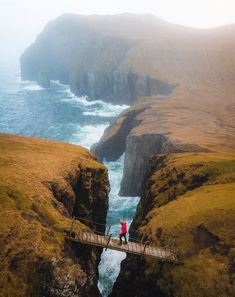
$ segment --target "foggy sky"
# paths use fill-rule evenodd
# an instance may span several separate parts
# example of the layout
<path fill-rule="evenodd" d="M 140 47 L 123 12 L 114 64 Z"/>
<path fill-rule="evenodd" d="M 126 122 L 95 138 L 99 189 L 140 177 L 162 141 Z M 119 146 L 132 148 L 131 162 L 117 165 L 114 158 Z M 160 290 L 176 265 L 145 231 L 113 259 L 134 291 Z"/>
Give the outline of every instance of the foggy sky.
<path fill-rule="evenodd" d="M 151 13 L 173 23 L 176 23 L 201 28 L 207 28 L 235 23 L 235 0 L 81 0 L 0 0 L 0 62 L 7 59 L 17 60 L 21 52 L 32 42 L 48 21 L 64 13 L 93 14 L 113 14 L 125 12 L 140 13 Z"/>

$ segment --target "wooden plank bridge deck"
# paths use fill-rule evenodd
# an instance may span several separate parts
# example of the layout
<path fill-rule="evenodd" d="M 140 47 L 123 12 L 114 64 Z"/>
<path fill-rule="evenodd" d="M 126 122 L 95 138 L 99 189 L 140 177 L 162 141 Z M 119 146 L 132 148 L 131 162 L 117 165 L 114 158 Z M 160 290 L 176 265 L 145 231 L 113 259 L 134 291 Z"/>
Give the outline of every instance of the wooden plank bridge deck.
<path fill-rule="evenodd" d="M 85 231 L 87 232 L 71 233 L 66 238 L 73 241 L 94 246 L 102 247 L 106 249 L 110 249 L 137 255 L 154 257 L 162 261 L 168 262 L 172 262 L 177 263 L 177 257 L 176 253 L 171 250 L 166 248 L 153 246 L 146 243 L 134 242 L 130 241 L 126 244 L 120 245 L 119 239 L 113 238 L 112 239 L 112 235 L 107 236 L 93 233 Z"/>

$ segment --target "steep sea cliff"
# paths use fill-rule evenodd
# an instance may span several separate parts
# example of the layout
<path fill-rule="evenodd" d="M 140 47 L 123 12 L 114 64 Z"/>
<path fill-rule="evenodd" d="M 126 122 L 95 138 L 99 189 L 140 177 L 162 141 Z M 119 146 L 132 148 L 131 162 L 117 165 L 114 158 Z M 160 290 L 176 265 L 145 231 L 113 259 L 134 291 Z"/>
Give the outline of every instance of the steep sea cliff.
<path fill-rule="evenodd" d="M 64 237 L 64 229 L 69 229 L 71 224 L 72 216 L 84 216 L 93 221 L 98 221 L 105 224 L 108 206 L 108 200 L 109 186 L 107 170 L 104 166 L 96 162 L 94 156 L 90 154 L 88 150 L 67 144 L 51 142 L 44 140 L 0 134 L 1 165 L 0 186 L 1 201 L 0 205 L 1 219 L 1 260 L 0 295 L 5 296 L 51 296 L 55 297 L 68 296 L 101 296 L 97 286 L 98 278 L 98 266 L 101 253 L 101 249 L 82 246 L 69 242 Z M 76 228 L 80 230 L 86 227 L 77 223 Z"/>
<path fill-rule="evenodd" d="M 79 96 L 87 96 L 93 100 L 101 99 L 116 104 L 129 104 L 141 96 L 150 96 L 160 94 L 169 94 L 175 86 L 163 81 L 151 78 L 148 74 L 141 74 L 131 69 L 125 62 L 128 52 L 132 46 L 131 42 L 124 38 L 105 35 L 99 32 L 95 28 L 88 24 L 86 19 L 82 16 L 70 15 L 65 15 L 48 24 L 43 32 L 39 35 L 37 39 L 24 53 L 21 57 L 21 72 L 23 80 L 34 80 L 44 87 L 50 87 L 50 80 L 59 80 L 61 83 L 69 85 L 73 93 Z"/>

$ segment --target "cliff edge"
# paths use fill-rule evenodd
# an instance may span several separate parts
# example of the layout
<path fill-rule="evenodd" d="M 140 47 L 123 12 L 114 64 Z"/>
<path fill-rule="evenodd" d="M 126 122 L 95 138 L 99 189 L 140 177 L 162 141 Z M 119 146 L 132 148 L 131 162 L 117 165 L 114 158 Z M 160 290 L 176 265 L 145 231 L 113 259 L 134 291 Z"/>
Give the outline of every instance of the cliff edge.
<path fill-rule="evenodd" d="M 19 137 L 0 133 L 0 161 L 1 165 L 0 180 L 0 214 L 1 218 L 0 231 L 0 295 L 20 297 L 25 296 L 48 296 L 52 297 L 73 296 L 101 296 L 97 287 L 98 271 L 101 249 L 89 247 L 65 241 L 64 230 L 70 227 L 73 216 L 82 217 L 105 224 L 108 205 L 108 197 L 109 187 L 107 169 L 96 161 L 95 157 L 86 149 L 72 145 L 27 137 Z M 89 227 L 78 223 L 75 228 L 81 230 Z"/>

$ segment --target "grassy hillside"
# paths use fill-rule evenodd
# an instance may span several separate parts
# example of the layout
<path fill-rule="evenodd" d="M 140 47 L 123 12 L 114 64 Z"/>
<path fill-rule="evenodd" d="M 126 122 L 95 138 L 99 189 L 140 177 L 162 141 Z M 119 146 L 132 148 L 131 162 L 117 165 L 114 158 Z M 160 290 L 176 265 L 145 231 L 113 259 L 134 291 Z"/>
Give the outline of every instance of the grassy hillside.
<path fill-rule="evenodd" d="M 113 296 L 145 296 L 153 296 L 159 292 L 157 296 L 192 297 L 210 297 L 215 296 L 230 297 L 234 296 L 235 230 L 235 159 L 234 155 L 190 153 L 153 157 L 150 161 L 148 174 L 145 179 L 140 203 L 132 227 L 132 232 L 146 235 L 148 239 L 158 245 L 164 245 L 175 242 L 175 249 L 179 252 L 181 264 L 175 266 L 162 264 L 147 257 L 141 261 L 141 271 L 136 275 L 137 281 L 131 281 L 130 289 L 124 294 L 120 284 L 131 279 L 135 279 L 135 268 L 137 259 L 129 256 L 122 266 L 122 272 L 114 288 Z M 138 293 L 145 285 L 147 293 Z"/>
<path fill-rule="evenodd" d="M 100 296 L 94 287 L 97 280 L 96 267 L 99 255 L 94 250 L 86 264 L 92 266 L 88 269 L 82 264 L 83 251 L 76 246 L 77 252 L 73 252 L 73 247 L 65 240 L 63 230 L 70 227 L 72 213 L 79 212 L 80 208 L 86 209 L 87 205 L 85 199 L 94 198 L 93 192 L 96 191 L 96 200 L 92 201 L 89 211 L 92 212 L 93 207 L 102 207 L 103 211 L 100 214 L 105 222 L 107 206 L 107 171 L 104 166 L 96 162 L 94 156 L 86 149 L 67 144 L 25 137 L 19 137 L 8 135 L 0 134 L 0 162 L 1 166 L 0 177 L 0 243 L 1 247 L 0 256 L 0 295 L 5 297 L 40 296 L 47 294 L 51 296 L 62 296 L 64 290 L 73 291 L 75 286 L 78 286 L 79 296 L 85 296 L 93 291 L 94 296 Z M 92 177 L 91 186 L 88 191 L 83 178 L 86 172 L 90 172 Z M 81 224 L 76 224 L 77 231 L 86 227 Z M 91 284 L 88 276 L 92 280 L 93 284 Z M 91 254 L 91 249 L 86 252 Z M 81 288 L 86 284 L 87 288 Z M 70 285 L 66 284 L 69 280 Z"/>

